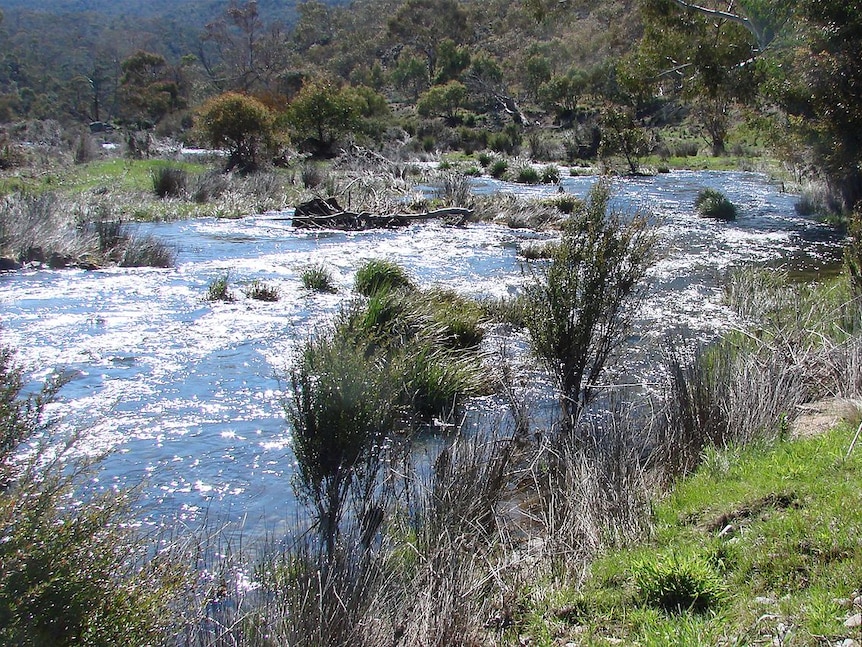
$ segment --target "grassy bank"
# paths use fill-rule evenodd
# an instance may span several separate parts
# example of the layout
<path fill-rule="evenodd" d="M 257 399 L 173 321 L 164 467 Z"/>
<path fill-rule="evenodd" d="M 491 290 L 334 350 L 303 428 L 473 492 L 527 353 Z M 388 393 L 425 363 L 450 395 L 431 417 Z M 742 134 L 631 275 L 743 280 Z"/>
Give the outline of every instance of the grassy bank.
<path fill-rule="evenodd" d="M 526 609 L 518 635 L 536 645 L 612 645 L 708 645 L 731 644 L 833 645 L 862 635 L 852 620 L 862 609 L 852 604 L 862 586 L 862 446 L 849 450 L 855 434 L 858 412 L 824 435 L 706 452 L 701 468 L 678 484 L 655 507 L 652 530 L 644 540 L 604 554 L 589 567 L 583 587 L 559 587 L 552 581 L 538 582 L 523 593 Z"/>

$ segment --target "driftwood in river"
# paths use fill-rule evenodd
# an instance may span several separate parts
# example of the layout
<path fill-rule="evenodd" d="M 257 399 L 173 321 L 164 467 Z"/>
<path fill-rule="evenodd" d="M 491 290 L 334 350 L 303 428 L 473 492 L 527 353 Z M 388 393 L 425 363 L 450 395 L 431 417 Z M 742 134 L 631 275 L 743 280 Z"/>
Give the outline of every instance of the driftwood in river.
<path fill-rule="evenodd" d="M 444 208 L 417 214 L 407 213 L 384 215 L 373 214 L 366 212 L 353 212 L 342 209 L 334 198 L 323 199 L 315 198 L 297 206 L 292 221 L 293 226 L 299 228 L 318 228 L 322 229 L 359 230 L 403 227 L 418 222 L 436 219 L 440 219 L 449 224 L 458 226 L 463 225 L 472 213 L 470 209 L 454 207 Z"/>

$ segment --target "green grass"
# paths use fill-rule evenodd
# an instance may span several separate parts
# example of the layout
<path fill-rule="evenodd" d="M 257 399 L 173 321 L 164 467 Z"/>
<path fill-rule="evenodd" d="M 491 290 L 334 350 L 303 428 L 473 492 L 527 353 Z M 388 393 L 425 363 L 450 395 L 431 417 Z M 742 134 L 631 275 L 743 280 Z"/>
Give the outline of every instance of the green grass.
<path fill-rule="evenodd" d="M 604 645 L 611 639 L 622 640 L 622 644 L 663 645 L 768 644 L 781 633 L 779 627 L 791 627 L 791 633 L 780 637 L 783 645 L 837 644 L 847 638 L 860 639 L 860 630 L 848 629 L 842 624 L 851 612 L 845 607 L 862 584 L 862 450 L 860 446 L 845 460 L 856 427 L 844 426 L 825 435 L 766 446 L 710 451 L 697 473 L 677 485 L 655 509 L 653 536 L 640 544 L 613 551 L 592 564 L 586 584 L 580 590 L 559 588 L 531 602 L 518 632 L 533 636 L 536 645 L 564 644 L 569 639 L 577 644 Z"/>

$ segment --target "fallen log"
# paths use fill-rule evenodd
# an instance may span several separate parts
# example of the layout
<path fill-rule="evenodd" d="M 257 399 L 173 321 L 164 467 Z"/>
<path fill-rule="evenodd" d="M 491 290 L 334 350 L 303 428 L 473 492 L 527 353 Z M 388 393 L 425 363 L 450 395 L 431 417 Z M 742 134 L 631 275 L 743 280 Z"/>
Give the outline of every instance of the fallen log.
<path fill-rule="evenodd" d="M 382 215 L 365 212 L 353 212 L 342 209 L 334 198 L 324 200 L 316 198 L 296 207 L 292 222 L 295 228 L 333 229 L 355 231 L 382 228 L 395 228 L 408 226 L 415 223 L 438 219 L 442 220 L 447 224 L 462 227 L 473 212 L 470 208 L 448 207 L 420 213 L 406 213 Z"/>

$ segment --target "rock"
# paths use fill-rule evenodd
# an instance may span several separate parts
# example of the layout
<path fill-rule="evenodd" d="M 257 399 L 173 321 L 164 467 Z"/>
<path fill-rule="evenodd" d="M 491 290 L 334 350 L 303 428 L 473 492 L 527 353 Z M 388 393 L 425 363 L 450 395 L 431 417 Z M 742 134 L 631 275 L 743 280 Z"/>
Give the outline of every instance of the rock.
<path fill-rule="evenodd" d="M 862 627 L 862 613 L 859 613 L 852 615 L 845 620 L 844 625 L 845 627 L 850 629 Z"/>
<path fill-rule="evenodd" d="M 11 258 L 0 257 L 0 272 L 16 271 L 22 268 L 22 264 L 18 262 Z"/>

